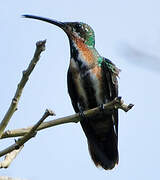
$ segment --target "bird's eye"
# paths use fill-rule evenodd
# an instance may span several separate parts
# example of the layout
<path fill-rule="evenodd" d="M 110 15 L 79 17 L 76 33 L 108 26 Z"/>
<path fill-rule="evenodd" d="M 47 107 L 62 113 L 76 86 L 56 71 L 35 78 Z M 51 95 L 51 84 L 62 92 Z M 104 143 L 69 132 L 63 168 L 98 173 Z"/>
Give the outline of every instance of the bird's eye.
<path fill-rule="evenodd" d="M 81 24 L 76 24 L 75 27 L 76 31 L 77 30 L 81 29 Z"/>

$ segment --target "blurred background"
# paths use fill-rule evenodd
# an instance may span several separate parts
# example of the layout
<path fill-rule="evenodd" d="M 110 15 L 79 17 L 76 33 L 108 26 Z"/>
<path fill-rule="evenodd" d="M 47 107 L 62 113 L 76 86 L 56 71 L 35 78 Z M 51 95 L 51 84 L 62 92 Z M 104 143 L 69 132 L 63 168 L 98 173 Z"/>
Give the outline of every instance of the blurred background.
<path fill-rule="evenodd" d="M 0 175 L 5 176 L 19 177 L 30 180 L 59 179 L 73 179 L 80 180 L 85 179 L 118 180 L 116 179 L 129 180 L 141 179 L 150 180 L 159 178 L 160 145 L 159 140 L 159 129 L 160 125 L 159 116 L 160 68 L 160 23 L 159 19 L 160 13 L 159 9 L 160 5 L 160 1 L 156 0 L 129 0 L 111 0 L 92 1 L 90 0 L 73 1 L 75 0 L 61 1 L 46 0 L 22 1 L 18 0 L 12 1 L 6 0 L 0 2 L 0 37 L 1 41 L 0 66 L 0 80 L 1 84 L 0 89 L 0 115 L 1 120 L 9 106 L 16 89 L 17 85 L 21 78 L 22 72 L 28 65 L 33 55 L 35 48 L 35 43 L 39 40 L 47 39 L 46 50 L 42 55 L 24 90 L 18 109 L 14 115 L 7 129 L 12 129 L 30 126 L 38 121 L 47 107 L 56 112 L 56 118 L 66 116 L 74 113 L 67 91 L 67 84 L 66 79 L 70 56 L 69 43 L 66 34 L 56 26 L 35 20 L 21 18 L 21 14 L 29 14 L 38 15 L 51 18 L 62 21 L 79 21 L 87 23 L 94 29 L 96 37 L 96 47 L 100 54 L 112 60 L 121 70 L 119 82 L 119 94 L 124 99 L 126 103 L 132 103 L 136 106 L 127 113 L 120 111 L 119 116 L 119 150 L 120 158 L 119 165 L 110 171 L 106 171 L 96 168 L 90 158 L 86 139 L 79 124 L 69 124 L 58 126 L 39 132 L 37 136 L 28 142 L 9 168 L 0 170 Z M 13 143 L 15 139 L 8 139 L 0 141 L 0 150 Z M 54 119 L 52 117 L 47 120 Z"/>

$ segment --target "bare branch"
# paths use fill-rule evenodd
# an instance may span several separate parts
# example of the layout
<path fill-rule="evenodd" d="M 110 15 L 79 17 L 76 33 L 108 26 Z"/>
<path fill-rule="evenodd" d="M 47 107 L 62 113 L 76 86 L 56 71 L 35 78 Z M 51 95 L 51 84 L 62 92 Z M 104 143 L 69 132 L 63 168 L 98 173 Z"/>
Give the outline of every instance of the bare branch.
<path fill-rule="evenodd" d="M 45 50 L 45 45 L 46 41 L 40 41 L 36 43 L 36 48 L 34 56 L 30 63 L 28 67 L 24 72 L 23 70 L 23 74 L 19 84 L 18 83 L 17 89 L 10 106 L 3 119 L 0 124 L 0 137 L 1 137 L 12 116 L 17 109 L 17 106 L 21 96 L 23 89 L 27 82 L 31 73 L 32 72 L 40 57 L 41 52 Z"/>
<path fill-rule="evenodd" d="M 73 115 L 60 118 L 46 122 L 43 122 L 37 129 L 37 131 L 39 131 L 43 129 L 67 123 L 76 123 L 80 121 L 80 118 L 78 113 Z M 130 104 L 128 105 L 124 104 L 123 100 L 122 100 L 120 96 L 112 101 L 104 105 L 104 109 L 105 113 L 110 113 L 115 109 L 121 109 L 126 112 L 130 110 L 134 105 Z M 27 133 L 29 132 L 32 127 L 31 125 L 30 127 L 26 128 L 11 130 L 7 130 L 9 131 L 4 132 L 1 138 L 7 138 L 14 137 L 23 136 Z M 87 111 L 84 111 L 84 113 L 86 117 L 90 117 L 94 116 L 99 113 L 100 113 L 99 107 L 96 108 L 92 109 L 91 109 Z"/>
<path fill-rule="evenodd" d="M 18 178 L 14 178 L 6 176 L 0 176 L 0 180 L 23 180 L 25 179 Z"/>
<path fill-rule="evenodd" d="M 16 157 L 20 151 L 21 151 L 24 146 L 23 144 L 19 149 L 11 151 L 11 152 L 7 154 L 2 162 L 0 162 L 0 168 L 8 168 L 11 163 Z"/>
<path fill-rule="evenodd" d="M 40 125 L 48 116 L 53 115 L 55 114 L 50 110 L 47 109 L 41 119 L 31 128 L 30 129 L 23 137 L 19 139 L 12 145 L 1 151 L 0 152 L 0 157 L 8 153 L 9 153 L 14 150 L 18 149 L 23 145 L 29 140 L 36 135 L 36 133 L 37 129 Z"/>

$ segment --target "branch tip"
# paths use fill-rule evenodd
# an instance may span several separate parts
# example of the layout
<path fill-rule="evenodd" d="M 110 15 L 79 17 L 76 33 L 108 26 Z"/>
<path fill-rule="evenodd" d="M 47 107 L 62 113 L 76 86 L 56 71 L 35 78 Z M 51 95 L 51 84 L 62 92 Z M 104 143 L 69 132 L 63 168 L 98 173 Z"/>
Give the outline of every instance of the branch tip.
<path fill-rule="evenodd" d="M 50 109 L 46 109 L 46 112 L 44 112 L 50 116 L 55 116 L 56 114 Z"/>
<path fill-rule="evenodd" d="M 36 43 L 36 47 L 41 49 L 41 51 L 44 51 L 45 49 L 46 40 L 41 40 L 43 41 L 39 41 Z"/>
<path fill-rule="evenodd" d="M 134 104 L 129 104 L 128 107 L 129 111 L 133 106 L 134 108 Z"/>

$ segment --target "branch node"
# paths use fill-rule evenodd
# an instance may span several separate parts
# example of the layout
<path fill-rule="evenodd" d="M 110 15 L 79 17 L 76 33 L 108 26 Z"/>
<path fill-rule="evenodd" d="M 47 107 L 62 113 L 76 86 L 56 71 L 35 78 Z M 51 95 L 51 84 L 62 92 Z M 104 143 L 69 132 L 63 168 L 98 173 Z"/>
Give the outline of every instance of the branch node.
<path fill-rule="evenodd" d="M 25 71 L 27 70 L 23 70 L 22 73 L 23 76 L 25 76 L 27 72 Z"/>
<path fill-rule="evenodd" d="M 15 110 L 16 111 L 19 109 L 16 107 Z"/>
<path fill-rule="evenodd" d="M 15 150 L 17 150 L 21 147 L 18 145 L 19 144 L 15 145 Z"/>
<path fill-rule="evenodd" d="M 14 97 L 12 100 L 13 105 L 14 104 L 17 104 L 18 100 L 18 99 Z"/>

